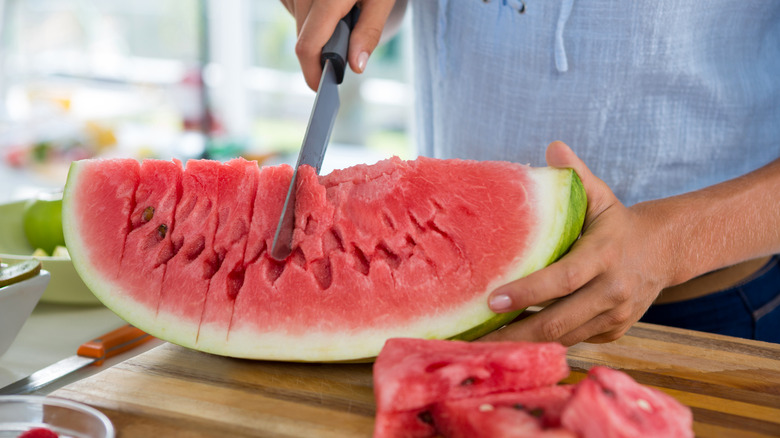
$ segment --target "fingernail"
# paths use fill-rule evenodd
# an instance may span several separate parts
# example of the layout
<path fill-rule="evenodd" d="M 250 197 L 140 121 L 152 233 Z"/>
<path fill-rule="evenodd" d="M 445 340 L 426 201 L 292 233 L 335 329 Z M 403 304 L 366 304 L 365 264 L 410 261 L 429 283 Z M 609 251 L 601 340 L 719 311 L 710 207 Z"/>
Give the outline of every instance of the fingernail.
<path fill-rule="evenodd" d="M 507 295 L 497 295 L 490 298 L 489 302 L 489 306 L 492 310 L 496 311 L 505 310 L 510 308 L 512 304 L 511 298 Z"/>
<path fill-rule="evenodd" d="M 369 56 L 370 55 L 366 52 L 361 52 L 358 56 L 358 71 L 363 72 L 366 66 Z"/>

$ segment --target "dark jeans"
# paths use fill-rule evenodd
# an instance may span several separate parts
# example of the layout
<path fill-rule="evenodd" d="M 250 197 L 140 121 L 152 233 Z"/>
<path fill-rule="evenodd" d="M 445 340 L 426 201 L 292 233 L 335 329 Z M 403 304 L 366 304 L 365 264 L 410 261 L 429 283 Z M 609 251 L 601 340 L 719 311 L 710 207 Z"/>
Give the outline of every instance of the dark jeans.
<path fill-rule="evenodd" d="M 780 255 L 774 255 L 768 263 L 744 282 L 728 289 L 698 298 L 673 303 L 652 305 L 640 321 L 651 323 L 776 343 L 780 343 Z"/>

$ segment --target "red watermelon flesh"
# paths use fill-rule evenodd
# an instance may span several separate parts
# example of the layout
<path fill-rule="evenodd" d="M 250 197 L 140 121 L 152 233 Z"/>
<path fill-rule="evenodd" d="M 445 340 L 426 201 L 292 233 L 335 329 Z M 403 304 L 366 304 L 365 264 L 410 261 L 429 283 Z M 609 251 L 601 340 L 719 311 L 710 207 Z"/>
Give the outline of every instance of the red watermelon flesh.
<path fill-rule="evenodd" d="M 480 397 L 446 400 L 436 404 L 433 408 L 431 414 L 436 429 L 442 436 L 450 438 L 546 437 L 577 437 L 574 433 L 561 427 L 561 414 L 572 393 L 572 387 L 568 385 L 552 385 L 515 392 L 503 392 Z"/>
<path fill-rule="evenodd" d="M 210 214 L 217 204 L 220 162 L 207 160 L 192 160 L 187 163 L 187 169 L 182 175 L 182 196 L 175 212 L 174 227 L 171 238 L 176 254 L 169 262 L 163 281 L 162 293 L 158 308 L 157 315 L 179 315 L 182 323 L 186 321 L 193 325 L 189 331 L 179 331 L 179 337 L 188 334 L 187 339 L 173 339 L 173 333 L 163 335 L 175 342 L 192 344 L 197 341 L 197 323 L 202 317 L 211 278 L 214 273 L 217 260 L 213 245 L 217 224 L 217 215 Z M 180 287 L 188 284 L 187 288 Z"/>
<path fill-rule="evenodd" d="M 134 198 L 139 182 L 140 164 L 133 160 L 112 160 L 103 162 L 83 162 L 84 180 L 78 192 L 73 193 L 73 201 L 95 218 L 100 218 L 100 233 L 84 233 L 82 237 L 68 245 L 69 251 L 75 250 L 91 261 L 94 270 L 100 272 L 106 281 L 115 281 L 120 271 L 120 261 L 124 251 L 125 239 L 130 230 L 129 218 L 135 207 Z M 105 235 L 120 236 L 115 239 L 105 240 Z M 106 258 L 105 253 L 112 256 Z M 79 248 L 72 247 L 80 244 Z M 121 174 L 121 178 L 114 177 Z"/>
<path fill-rule="evenodd" d="M 218 200 L 216 209 L 217 227 L 214 239 L 214 249 L 217 259 L 216 270 L 210 281 L 204 310 L 199 329 L 199 343 L 201 334 L 212 337 L 217 343 L 228 339 L 236 299 L 244 283 L 247 264 L 244 263 L 248 235 L 251 224 L 259 176 L 259 169 L 256 163 L 241 159 L 230 161 L 220 167 L 218 187 Z"/>
<path fill-rule="evenodd" d="M 259 171 L 258 186 L 265 189 L 257 191 L 253 208 L 253 216 L 248 233 L 244 258 L 246 266 L 245 278 L 255 279 L 244 283 L 243 290 L 236 298 L 231 327 L 251 325 L 253 321 L 262 319 L 285 311 L 287 305 L 298 307 L 307 304 L 303 302 L 295 302 L 297 295 L 291 294 L 287 299 L 292 300 L 286 305 L 278 299 L 277 288 L 270 286 L 275 284 L 285 269 L 285 264 L 268 256 L 292 175 L 292 169 L 286 166 L 281 167 L 264 167 Z M 290 290 L 301 290 L 301 286 L 292 286 Z M 307 278 L 304 274 L 297 278 Z M 276 323 L 284 324 L 283 320 Z"/>
<path fill-rule="evenodd" d="M 639 384 L 625 373 L 602 366 L 597 366 L 588 371 L 588 378 L 577 384 L 574 394 L 562 416 L 562 422 L 565 427 L 577 433 L 584 438 L 626 438 L 633 437 L 662 438 L 693 437 L 691 410 L 668 395 L 656 389 Z"/>
<path fill-rule="evenodd" d="M 554 385 L 570 373 L 565 357 L 566 348 L 556 343 L 492 342 L 471 343 L 460 341 L 428 340 L 405 338 L 388 339 L 374 365 L 374 390 L 377 407 L 375 437 L 395 437 L 404 436 L 425 437 L 435 436 L 435 419 L 432 415 L 436 403 L 478 397 L 498 392 L 515 391 Z"/>
<path fill-rule="evenodd" d="M 308 361 L 357 359 L 375 356 L 390 337 L 475 338 L 514 318 L 513 314 L 494 315 L 487 307 L 487 295 L 497 286 L 544 267 L 565 252 L 578 235 L 585 212 L 585 194 L 573 170 L 530 167 L 511 163 L 427 159 L 403 161 L 396 158 L 318 176 L 309 166 L 300 168 L 292 255 L 280 263 L 268 255 L 292 172 L 288 165 L 258 170 L 256 164 L 238 158 L 227 163 L 191 162 L 182 170 L 181 163 L 147 160 L 140 166 L 133 160 L 87 160 L 73 163 L 63 199 L 64 233 L 75 268 L 95 294 L 120 317 L 157 337 L 204 351 L 238 357 Z"/>
<path fill-rule="evenodd" d="M 374 364 L 375 397 L 378 411 L 407 411 L 425 407 L 440 400 L 455 400 L 467 397 L 476 397 L 502 391 L 517 391 L 555 384 L 570 374 L 566 360 L 566 348 L 557 343 L 501 342 L 487 342 L 469 343 L 461 341 L 428 340 L 408 338 L 395 338 L 388 340 Z"/>
<path fill-rule="evenodd" d="M 484 343 L 430 340 L 389 339 L 376 361 L 374 367 L 374 391 L 377 407 L 374 438 L 426 438 L 533 437 L 693 437 L 691 410 L 666 394 L 636 382 L 626 373 L 601 366 L 592 367 L 585 379 L 575 385 L 555 384 L 569 372 L 550 373 L 550 369 L 560 369 L 558 354 L 565 356 L 565 347 L 558 344 L 530 344 L 519 342 Z M 504 379 L 485 379 L 489 386 L 472 385 L 448 386 L 467 375 L 478 375 L 488 367 L 493 375 L 503 375 Z M 486 351 L 504 350 L 501 361 L 485 357 Z M 556 353 L 546 364 L 541 353 L 553 345 Z M 529 367 L 527 371 L 516 373 L 519 361 Z M 454 363 L 459 363 L 456 373 L 446 370 Z M 521 353 L 536 357 L 541 360 L 522 359 Z M 526 376 L 526 385 L 520 382 L 521 376 Z M 519 354 L 508 354 L 512 348 Z"/>
<path fill-rule="evenodd" d="M 409 411 L 396 412 L 388 411 L 377 411 L 376 413 L 373 438 L 432 438 L 440 436 L 437 430 L 434 426 L 433 418 L 431 412 L 431 405 L 427 407 Z"/>
<path fill-rule="evenodd" d="M 166 271 L 167 263 L 174 254 L 170 234 L 175 227 L 174 218 L 175 208 L 179 202 L 181 180 L 180 163 L 164 161 L 146 161 L 141 164 L 139 175 L 139 182 L 133 198 L 133 207 L 128 219 L 129 229 L 124 239 L 124 244 L 119 263 L 118 282 L 127 285 L 128 290 L 138 290 L 145 289 L 144 293 L 135 295 L 138 300 L 153 309 L 157 307 L 161 296 L 163 277 Z"/>

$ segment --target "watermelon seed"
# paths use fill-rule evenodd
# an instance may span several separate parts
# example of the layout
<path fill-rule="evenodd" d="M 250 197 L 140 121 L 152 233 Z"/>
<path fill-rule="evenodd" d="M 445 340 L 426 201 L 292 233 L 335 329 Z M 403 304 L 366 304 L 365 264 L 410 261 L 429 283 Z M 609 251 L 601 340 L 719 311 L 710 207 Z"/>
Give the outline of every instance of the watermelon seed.
<path fill-rule="evenodd" d="M 492 411 L 494 410 L 494 406 L 492 404 L 486 403 L 479 406 L 479 411 L 482 412 L 487 412 Z"/>
<path fill-rule="evenodd" d="M 612 397 L 615 395 L 613 391 L 607 388 L 602 388 L 602 392 L 607 396 Z"/>
<path fill-rule="evenodd" d="M 149 206 L 144 209 L 144 210 L 142 214 L 142 220 L 143 222 L 147 222 L 151 221 L 154 215 L 154 207 L 150 206 Z"/>
<path fill-rule="evenodd" d="M 638 407 L 647 412 L 651 412 L 652 408 L 648 401 L 643 399 L 637 399 L 636 404 L 637 402 Z"/>
<path fill-rule="evenodd" d="M 520 404 L 521 403 L 517 403 L 513 405 L 513 408 L 517 410 L 523 410 L 525 409 L 524 405 Z"/>
<path fill-rule="evenodd" d="M 165 238 L 168 230 L 168 228 L 166 224 L 162 224 L 158 226 L 157 231 L 158 235 L 161 240 Z"/>
<path fill-rule="evenodd" d="M 545 411 L 541 408 L 536 408 L 528 412 L 530 415 L 536 418 L 540 418 L 543 416 L 544 412 Z"/>
<path fill-rule="evenodd" d="M 474 384 L 476 381 L 476 379 L 472 377 L 468 377 L 470 378 L 467 378 L 460 383 L 461 386 L 468 386 Z"/>
<path fill-rule="evenodd" d="M 428 411 L 423 411 L 418 414 L 418 416 L 419 420 L 426 424 L 431 425 L 435 424 L 434 423 L 433 418 L 430 412 Z"/>

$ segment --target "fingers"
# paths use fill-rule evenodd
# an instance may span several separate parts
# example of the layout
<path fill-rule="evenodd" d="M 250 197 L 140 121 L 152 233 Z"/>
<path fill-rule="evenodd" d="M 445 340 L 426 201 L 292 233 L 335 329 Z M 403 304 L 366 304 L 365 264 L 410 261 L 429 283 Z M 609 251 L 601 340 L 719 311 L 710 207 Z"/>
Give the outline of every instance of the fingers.
<path fill-rule="evenodd" d="M 650 304 L 658 290 L 651 281 L 636 274 L 629 253 L 634 254 L 641 245 L 634 235 L 636 231 L 633 217 L 618 200 L 606 184 L 594 175 L 569 147 L 560 142 L 554 142 L 547 148 L 547 159 L 549 166 L 573 168 L 583 182 L 589 203 L 582 237 L 574 244 L 567 255 L 549 266 L 495 290 L 489 298 L 490 309 L 498 313 L 512 311 L 552 300 L 557 300 L 536 314 L 492 334 L 491 338 L 539 341 L 558 341 L 569 346 L 582 341 L 603 342 L 613 340 L 622 335 Z"/>
<path fill-rule="evenodd" d="M 579 257 L 579 253 L 588 253 L 589 241 L 581 241 L 574 245 L 567 256 L 545 268 L 520 279 L 500 287 L 493 292 L 489 299 L 489 307 L 496 313 L 512 311 L 566 296 L 579 289 L 602 272 L 603 268 L 598 259 L 594 260 L 586 257 Z"/>
<path fill-rule="evenodd" d="M 618 202 L 618 201 L 611 189 L 600 179 L 594 175 L 583 161 L 563 142 L 558 141 L 550 143 L 546 151 L 546 158 L 548 165 L 553 167 L 574 169 L 582 181 L 588 200 L 588 207 L 584 227 L 586 227 L 602 212 L 611 206 Z"/>
<path fill-rule="evenodd" d="M 492 341 L 505 340 L 541 342 L 556 341 L 568 346 L 584 341 L 600 343 L 613 341 L 623 335 L 628 329 L 633 321 L 631 307 L 627 305 L 614 305 L 618 298 L 604 298 L 604 286 L 602 281 L 593 284 L 564 299 L 556 301 L 539 312 L 489 335 L 482 339 Z"/>
<path fill-rule="evenodd" d="M 322 72 L 321 59 L 322 49 L 332 35 L 339 20 L 346 15 L 354 4 L 354 1 L 340 2 L 331 1 L 326 3 L 322 2 L 313 3 L 307 13 L 300 28 L 297 42 L 295 47 L 295 51 L 300 63 L 307 85 L 313 90 L 317 90 Z M 302 12 L 296 9 L 296 21 Z"/>
<path fill-rule="evenodd" d="M 562 340 L 566 335 L 589 322 L 594 316 L 604 312 L 608 309 L 596 294 L 592 292 L 593 288 L 581 290 L 565 299 L 559 300 L 549 305 L 538 313 L 524 319 L 522 323 L 514 324 L 501 331 L 504 337 L 511 336 L 511 339 L 541 342 Z"/>
<path fill-rule="evenodd" d="M 355 4 L 356 0 L 324 1 L 314 2 L 310 0 L 298 0 L 291 6 L 284 4 L 294 13 L 298 30 L 298 39 L 295 48 L 307 85 L 316 92 L 322 71 L 320 58 L 322 49 L 332 35 L 339 20 L 346 15 Z M 358 20 L 351 34 L 349 52 L 347 56 L 350 67 L 357 73 L 363 73 L 369 57 L 379 43 L 382 31 L 394 4 L 394 0 L 363 0 Z"/>
<path fill-rule="evenodd" d="M 393 8 L 394 1 L 386 1 L 382 0 L 376 1 L 364 0 L 361 4 L 360 16 L 350 37 L 349 57 L 349 63 L 353 71 L 357 73 L 362 73 L 365 69 L 369 57 L 379 43 L 386 22 Z"/>

